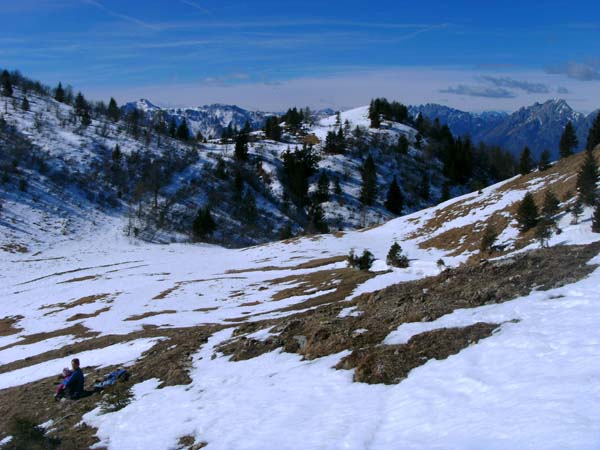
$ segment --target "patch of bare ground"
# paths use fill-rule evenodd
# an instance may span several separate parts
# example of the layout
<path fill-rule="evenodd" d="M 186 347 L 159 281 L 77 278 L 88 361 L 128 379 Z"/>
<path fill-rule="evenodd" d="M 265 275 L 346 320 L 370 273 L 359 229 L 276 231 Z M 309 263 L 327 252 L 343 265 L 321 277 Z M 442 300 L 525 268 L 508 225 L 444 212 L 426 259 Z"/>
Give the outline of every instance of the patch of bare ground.
<path fill-rule="evenodd" d="M 0 320 L 0 336 L 7 336 L 11 335 L 16 334 L 22 330 L 14 325 L 24 318 L 20 315 L 16 316 L 5 317 Z"/>
<path fill-rule="evenodd" d="M 15 254 L 19 253 L 24 254 L 22 253 L 26 253 L 30 250 L 24 245 L 22 244 L 12 243 L 8 243 L 10 244 L 5 244 L 1 246 L 0 245 L 0 250 L 6 252 Z"/>
<path fill-rule="evenodd" d="M 86 276 L 78 277 L 63 281 L 58 284 L 74 283 L 78 282 L 89 281 L 98 279 L 101 275 L 90 275 Z"/>
<path fill-rule="evenodd" d="M 65 358 L 65 366 L 71 356 L 86 350 L 101 348 L 117 343 L 145 337 L 168 337 L 143 354 L 141 358 L 128 368 L 132 376 L 122 387 L 127 388 L 151 378 L 157 378 L 162 381 L 160 388 L 167 386 L 186 384 L 191 382 L 188 372 L 192 362 L 192 357 L 214 332 L 223 327 L 217 326 L 205 326 L 195 328 L 162 330 L 151 327 L 126 336 L 103 336 L 30 358 L 26 365 L 34 364 L 56 358 Z M 52 396 L 58 380 L 53 376 L 26 385 L 0 390 L 0 440 L 4 437 L 1 430 L 6 430 L 8 422 L 15 415 L 26 416 L 38 423 L 43 423 L 51 419 L 55 421 L 50 435 L 61 440 L 60 449 L 78 450 L 88 448 L 98 441 L 95 437 L 96 430 L 81 423 L 81 416 L 97 407 L 101 397 L 98 393 L 77 401 L 69 401 L 55 402 Z M 117 365 L 96 371 L 88 367 L 83 367 L 86 374 L 86 389 L 91 390 L 95 378 L 116 369 Z M 15 370 L 25 365 L 22 361 L 1 367 L 2 371 Z"/>
<path fill-rule="evenodd" d="M 383 345 L 361 349 L 344 358 L 336 365 L 337 369 L 354 369 L 354 381 L 372 384 L 397 384 L 407 377 L 410 371 L 433 359 L 442 360 L 485 338 L 489 337 L 500 325 L 484 323 L 478 323 L 471 326 L 459 328 L 444 328 L 422 333 L 412 337 L 406 344 L 398 345 Z"/>
<path fill-rule="evenodd" d="M 107 293 L 92 295 L 82 297 L 74 301 L 70 302 L 64 302 L 53 304 L 44 305 L 39 309 L 51 309 L 53 310 L 45 314 L 46 315 L 52 314 L 79 306 L 95 303 L 101 301 L 107 300 L 112 295 Z M 108 303 L 112 301 L 112 300 L 105 302 Z M 114 294 L 113 297 L 117 295 L 118 294 Z"/>
<path fill-rule="evenodd" d="M 106 306 L 108 307 L 101 308 L 93 312 L 89 313 L 79 313 L 72 316 L 66 319 L 67 322 L 71 322 L 99 316 L 101 314 L 105 312 L 110 311 L 110 306 Z"/>
<path fill-rule="evenodd" d="M 224 273 L 229 274 L 239 274 L 257 272 L 277 271 L 310 269 L 317 268 L 345 261 L 347 256 L 332 256 L 334 257 L 322 258 L 309 261 L 293 266 L 280 266 L 282 267 L 274 266 L 258 267 L 246 269 L 239 269 L 229 270 Z"/>
<path fill-rule="evenodd" d="M 420 243 L 420 248 L 437 248 L 450 251 L 452 255 L 478 251 L 483 231 L 488 225 L 492 226 L 500 233 L 508 227 L 512 219 L 516 217 L 518 201 L 495 213 L 485 220 L 479 221 L 469 225 L 448 230 L 441 233 L 436 232 L 445 224 L 457 218 L 466 217 L 487 206 L 495 203 L 501 199 L 503 195 L 515 190 L 527 190 L 531 192 L 537 204 L 541 207 L 546 192 L 551 190 L 562 202 L 561 213 L 566 213 L 576 192 L 576 174 L 583 161 L 584 154 L 580 153 L 561 160 L 544 172 L 534 172 L 517 178 L 505 184 L 489 197 L 469 203 L 456 202 L 440 210 L 417 231 L 408 237 L 412 239 L 432 236 Z M 534 231 L 518 236 L 514 249 L 524 248 L 534 240 Z M 596 159 L 600 161 L 600 149 L 596 148 L 595 153 Z"/>
<path fill-rule="evenodd" d="M 352 352 L 338 368 L 350 368 L 362 362 L 365 368 L 363 376 L 371 382 L 384 382 L 405 376 L 403 371 L 411 369 L 415 361 L 423 364 L 429 359 L 457 353 L 476 338 L 482 339 L 497 326 L 493 324 L 477 327 L 437 333 L 429 333 L 400 348 L 380 348 L 385 337 L 403 323 L 432 321 L 455 310 L 505 302 L 530 293 L 533 289 L 545 290 L 576 282 L 591 273 L 596 267 L 587 263 L 600 252 L 600 243 L 583 246 L 569 246 L 541 249 L 498 261 L 484 261 L 476 265 L 464 265 L 455 269 L 449 269 L 437 276 L 393 286 L 372 294 L 365 294 L 349 302 L 334 302 L 284 318 L 249 323 L 238 326 L 232 339 L 219 348 L 234 361 L 251 358 L 278 348 L 312 359 L 348 350 Z M 245 337 L 247 334 L 267 327 L 274 334 L 263 341 Z M 401 354 L 409 360 L 391 367 L 385 361 L 390 355 Z M 339 318 L 342 308 L 354 306 L 361 315 Z M 370 368 L 372 375 L 367 376 L 367 365 L 382 361 L 382 370 Z M 435 346 L 444 346 L 436 351 Z M 416 358 L 417 353 L 424 357 Z"/>
<path fill-rule="evenodd" d="M 0 348 L 0 351 L 17 346 L 33 344 L 39 342 L 55 337 L 62 336 L 72 335 L 76 337 L 87 339 L 95 336 L 99 333 L 92 332 L 80 323 L 67 328 L 50 332 L 45 332 L 24 336 L 18 341 Z M 0 373 L 2 370 L 0 367 Z"/>
<path fill-rule="evenodd" d="M 124 321 L 134 321 L 141 320 L 145 318 L 151 317 L 159 315 L 170 314 L 174 314 L 178 312 L 174 310 L 164 310 L 166 311 L 161 311 L 147 312 L 143 314 L 136 315 L 130 316 L 124 319 Z"/>

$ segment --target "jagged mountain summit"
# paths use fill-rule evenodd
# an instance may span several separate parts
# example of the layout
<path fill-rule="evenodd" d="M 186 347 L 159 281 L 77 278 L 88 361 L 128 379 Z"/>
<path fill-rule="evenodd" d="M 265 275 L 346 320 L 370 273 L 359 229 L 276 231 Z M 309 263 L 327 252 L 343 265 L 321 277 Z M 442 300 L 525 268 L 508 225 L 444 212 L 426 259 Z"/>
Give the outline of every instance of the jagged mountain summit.
<path fill-rule="evenodd" d="M 474 142 L 483 142 L 489 145 L 498 145 L 518 155 L 526 145 L 531 149 L 534 156 L 538 157 L 544 149 L 548 149 L 555 160 L 558 156 L 558 144 L 562 133 L 567 122 L 571 121 L 575 128 L 579 142 L 579 149 L 583 148 L 591 123 L 598 113 L 597 111 L 587 116 L 572 109 L 564 99 L 554 99 L 522 108 L 511 114 L 499 112 L 470 113 L 440 105 L 432 104 L 410 107 L 411 114 L 421 113 L 431 120 L 438 118 L 442 124 L 446 124 L 455 135 L 470 135 Z"/>

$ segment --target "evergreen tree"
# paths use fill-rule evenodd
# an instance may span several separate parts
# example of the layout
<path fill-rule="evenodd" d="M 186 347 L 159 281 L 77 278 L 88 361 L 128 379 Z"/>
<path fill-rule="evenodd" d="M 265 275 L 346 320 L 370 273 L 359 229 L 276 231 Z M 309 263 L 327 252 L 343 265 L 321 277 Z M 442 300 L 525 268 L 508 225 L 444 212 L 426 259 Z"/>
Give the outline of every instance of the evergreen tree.
<path fill-rule="evenodd" d="M 519 165 L 519 170 L 521 175 L 525 175 L 531 173 L 535 166 L 535 163 L 532 158 L 530 149 L 527 147 L 525 147 L 521 155 Z"/>
<path fill-rule="evenodd" d="M 248 139 L 247 135 L 243 133 L 239 133 L 236 139 L 235 143 L 234 156 L 236 160 L 241 161 L 248 161 Z"/>
<path fill-rule="evenodd" d="M 385 206 L 389 211 L 396 215 L 401 215 L 403 208 L 403 196 L 397 181 L 395 175 L 391 183 L 386 197 Z"/>
<path fill-rule="evenodd" d="M 264 128 L 265 136 L 269 139 L 276 141 L 280 141 L 282 136 L 282 130 L 279 123 L 279 118 L 276 116 L 271 116 L 266 119 Z"/>
<path fill-rule="evenodd" d="M 61 103 L 65 103 L 66 94 L 61 82 L 60 81 L 55 91 L 54 99 L 59 102 Z"/>
<path fill-rule="evenodd" d="M 116 163 L 118 163 L 121 161 L 122 157 L 122 152 L 121 152 L 119 144 L 116 144 L 111 156 L 113 161 Z"/>
<path fill-rule="evenodd" d="M 481 253 L 490 255 L 493 251 L 494 245 L 498 237 L 498 233 L 496 229 L 490 224 L 488 224 L 485 229 L 483 233 L 480 245 L 480 249 Z"/>
<path fill-rule="evenodd" d="M 405 268 L 409 267 L 409 262 L 408 257 L 404 254 L 402 249 L 400 245 L 395 241 L 394 242 L 387 253 L 386 261 L 389 266 L 400 268 Z"/>
<path fill-rule="evenodd" d="M 541 217 L 535 229 L 535 238 L 539 242 L 541 247 L 543 248 L 548 246 L 548 242 L 552 235 L 552 230 L 555 225 L 553 221 L 545 217 Z"/>
<path fill-rule="evenodd" d="M 316 173 L 318 159 L 312 147 L 304 145 L 301 149 L 296 149 L 293 153 L 289 149 L 282 154 L 284 182 L 289 191 L 291 198 L 295 204 L 303 208 L 309 203 L 308 191 L 309 183 L 309 178 Z"/>
<path fill-rule="evenodd" d="M 401 134 L 398 139 L 397 149 L 398 153 L 405 155 L 408 153 L 409 147 L 409 142 L 405 135 Z"/>
<path fill-rule="evenodd" d="M 539 217 L 539 212 L 532 194 L 528 192 L 520 203 L 517 210 L 517 222 L 518 222 L 520 231 L 524 233 L 531 229 L 535 228 L 538 223 Z"/>
<path fill-rule="evenodd" d="M 600 144 L 600 112 L 596 117 L 590 130 L 588 136 L 587 142 L 586 149 L 591 151 L 595 149 L 596 146 Z"/>
<path fill-rule="evenodd" d="M 13 90 L 11 77 L 8 71 L 4 70 L 0 76 L 0 82 L 2 95 L 6 97 L 12 97 L 13 95 Z"/>
<path fill-rule="evenodd" d="M 429 175 L 426 170 L 422 175 L 420 190 L 420 195 L 423 200 L 428 201 L 430 198 L 430 182 Z"/>
<path fill-rule="evenodd" d="M 328 233 L 329 229 L 322 206 L 318 203 L 314 203 L 309 206 L 308 212 L 309 222 L 307 231 L 310 233 Z"/>
<path fill-rule="evenodd" d="M 174 117 L 173 119 L 172 117 L 169 124 L 169 128 L 168 132 L 170 137 L 175 138 L 177 134 L 177 128 Z"/>
<path fill-rule="evenodd" d="M 600 202 L 597 202 L 595 206 L 592 218 L 592 231 L 595 233 L 600 233 Z"/>
<path fill-rule="evenodd" d="M 559 147 L 560 157 L 562 159 L 571 156 L 578 145 L 578 140 L 576 136 L 575 129 L 571 121 L 569 121 L 566 125 L 563 133 L 560 139 Z"/>
<path fill-rule="evenodd" d="M 22 101 L 21 105 L 21 109 L 24 111 L 29 111 L 30 109 L 30 105 L 26 95 L 24 95 Z"/>
<path fill-rule="evenodd" d="M 369 154 L 362 167 L 361 172 L 362 183 L 360 195 L 360 199 L 363 204 L 369 206 L 374 204 L 377 193 L 377 177 L 375 163 L 373 157 Z"/>
<path fill-rule="evenodd" d="M 330 181 L 329 177 L 326 172 L 322 171 L 317 182 L 317 189 L 315 195 L 315 202 L 321 203 L 329 201 L 330 197 Z"/>
<path fill-rule="evenodd" d="M 121 116 L 121 112 L 119 108 L 115 99 L 111 97 L 110 101 L 109 102 L 107 113 L 108 117 L 114 122 L 115 122 L 119 121 Z"/>
<path fill-rule="evenodd" d="M 544 150 L 543 150 L 540 156 L 540 160 L 538 164 L 538 170 L 541 172 L 548 170 L 551 166 L 550 157 L 550 152 L 546 149 Z"/>
<path fill-rule="evenodd" d="M 542 208 L 542 216 L 550 221 L 555 222 L 555 217 L 560 211 L 559 207 L 560 203 L 558 199 L 554 193 L 550 190 L 548 190 L 545 195 Z"/>
<path fill-rule="evenodd" d="M 190 133 L 189 128 L 188 128 L 186 119 L 184 118 L 181 122 L 178 128 L 177 127 L 176 137 L 181 140 L 186 141 L 190 138 Z"/>
<path fill-rule="evenodd" d="M 577 185 L 578 195 L 581 201 L 584 205 L 593 206 L 595 203 L 597 195 L 596 193 L 598 180 L 599 179 L 598 168 L 592 151 L 588 149 L 585 152 L 585 157 L 584 162 L 580 169 L 578 174 Z"/>
<path fill-rule="evenodd" d="M 576 200 L 574 205 L 571 211 L 571 214 L 573 218 L 572 224 L 577 224 L 579 220 L 579 218 L 583 213 L 583 205 L 579 196 Z"/>
<path fill-rule="evenodd" d="M 200 208 L 193 222 L 192 229 L 193 235 L 196 240 L 202 239 L 212 234 L 216 229 L 216 224 L 212 216 L 210 209 L 208 207 L 204 208 Z"/>

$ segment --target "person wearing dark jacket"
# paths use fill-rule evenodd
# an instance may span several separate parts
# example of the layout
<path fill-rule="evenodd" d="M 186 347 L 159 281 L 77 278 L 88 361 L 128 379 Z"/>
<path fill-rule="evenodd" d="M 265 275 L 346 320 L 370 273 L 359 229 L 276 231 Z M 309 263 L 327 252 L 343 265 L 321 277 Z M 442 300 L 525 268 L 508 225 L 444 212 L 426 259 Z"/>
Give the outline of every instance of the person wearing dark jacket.
<path fill-rule="evenodd" d="M 73 370 L 71 376 L 65 382 L 65 391 L 67 395 L 70 399 L 75 400 L 81 398 L 84 392 L 84 375 L 80 367 L 79 359 L 75 358 L 71 362 Z"/>

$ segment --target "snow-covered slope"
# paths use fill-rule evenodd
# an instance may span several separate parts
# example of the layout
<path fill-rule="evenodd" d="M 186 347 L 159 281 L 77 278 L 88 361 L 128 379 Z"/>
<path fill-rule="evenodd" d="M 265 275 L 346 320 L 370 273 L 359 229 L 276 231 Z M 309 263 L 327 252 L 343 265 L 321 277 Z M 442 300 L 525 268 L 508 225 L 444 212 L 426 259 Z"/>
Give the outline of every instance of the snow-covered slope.
<path fill-rule="evenodd" d="M 589 208 L 575 225 L 567 212 L 581 158 L 578 154 L 543 172 L 517 178 L 365 230 L 302 238 L 236 250 L 207 245 L 131 243 L 108 221 L 80 239 L 39 247 L 36 254 L 14 254 L 0 259 L 0 390 L 0 424 L 19 411 L 33 415 L 38 423 L 61 419 L 60 426 L 47 425 L 51 432 L 66 440 L 86 438 L 110 449 L 191 448 L 205 443 L 213 449 L 396 448 L 408 449 L 531 448 L 560 449 L 593 449 L 597 444 L 600 394 L 596 380 L 600 350 L 597 333 L 599 269 L 597 234 L 592 233 Z M 99 394 L 75 403 L 53 403 L 51 372 L 68 363 L 69 357 L 79 355 L 89 378 L 95 369 L 126 364 L 132 373 L 130 404 L 113 413 L 99 407 Z M 541 250 L 531 234 L 519 235 L 513 218 L 516 204 L 530 190 L 538 201 L 551 188 L 563 199 L 558 223 L 562 233 L 551 238 L 550 249 Z M 480 233 L 490 223 L 500 231 L 498 259 L 478 265 Z M 376 259 L 369 273 L 348 268 L 344 258 L 351 249 L 372 251 Z M 461 333 L 474 325 L 494 328 L 448 351 L 455 341 L 434 339 L 441 333 Z M 399 242 L 411 261 L 407 269 L 389 267 L 384 259 L 393 241 Z M 370 384 L 396 364 L 404 364 L 404 353 L 414 368 L 388 384 Z M 362 120 L 361 111 L 353 111 L 347 117 Z M 498 285 L 498 292 L 489 290 L 488 281 Z M 82 421 L 89 427 L 73 428 Z"/>
<path fill-rule="evenodd" d="M 124 121 L 113 123 L 103 116 L 94 117 L 90 126 L 82 128 L 71 107 L 30 91 L 28 112 L 19 107 L 23 93 L 16 88 L 14 100 L 5 100 L 3 118 L 7 126 L 0 127 L 0 139 L 6 143 L 5 149 L 14 148 L 13 140 L 19 141 L 28 157 L 10 158 L 7 152 L 0 155 L 0 170 L 7 179 L 0 190 L 0 200 L 4 205 L 0 222 L 0 246 L 35 248 L 37 242 L 69 237 L 75 229 L 86 229 L 92 221 L 118 227 L 149 241 L 176 242 L 189 239 L 193 220 L 200 207 L 209 206 L 217 223 L 217 230 L 210 238 L 212 242 L 238 247 L 272 241 L 288 229 L 295 235 L 305 231 L 309 220 L 305 211 L 290 204 L 282 170 L 282 155 L 287 149 L 293 150 L 302 146 L 302 140 L 293 136 L 285 143 L 256 138 L 250 144 L 251 163 L 241 167 L 233 156 L 233 144 L 186 142 L 153 133 Z M 439 161 L 430 159 L 423 151 L 411 147 L 407 155 L 399 155 L 390 148 L 402 133 L 413 143 L 417 132 L 406 125 L 391 123 L 383 130 L 369 130 L 365 107 L 342 113 L 343 120 L 349 119 L 350 128 L 363 127 L 364 147 L 349 149 L 343 156 L 321 153 L 326 132 L 337 130 L 335 115 L 324 118 L 306 131 L 323 139 L 315 146 L 320 159 L 317 172 L 308 180 L 311 193 L 315 190 L 320 173 L 326 173 L 330 180 L 330 199 L 322 205 L 330 230 L 354 229 L 382 223 L 395 216 L 383 207 L 387 190 L 395 175 L 405 196 L 404 212 L 412 212 L 435 203 L 441 196 L 441 186 L 445 182 Z M 377 165 L 377 197 L 374 206 L 365 206 L 360 202 L 361 168 L 368 154 L 374 155 Z M 225 121 L 237 116 L 237 108 L 216 106 L 185 111 L 190 114 L 208 114 L 212 120 Z M 424 172 L 431 179 L 431 196 L 427 200 L 418 195 Z M 148 101 L 140 101 L 135 106 L 150 113 L 160 110 Z M 115 161 L 113 153 L 118 144 L 122 156 Z M 255 208 L 245 208 L 249 199 L 255 201 Z M 236 177 L 238 173 L 242 176 L 241 191 Z M 15 170 L 10 167 L 15 159 L 20 164 Z M 19 189 L 22 181 L 28 184 L 28 189 Z M 18 225 L 28 221 L 34 226 L 28 227 Z M 333 193 L 335 181 L 340 190 Z"/>

